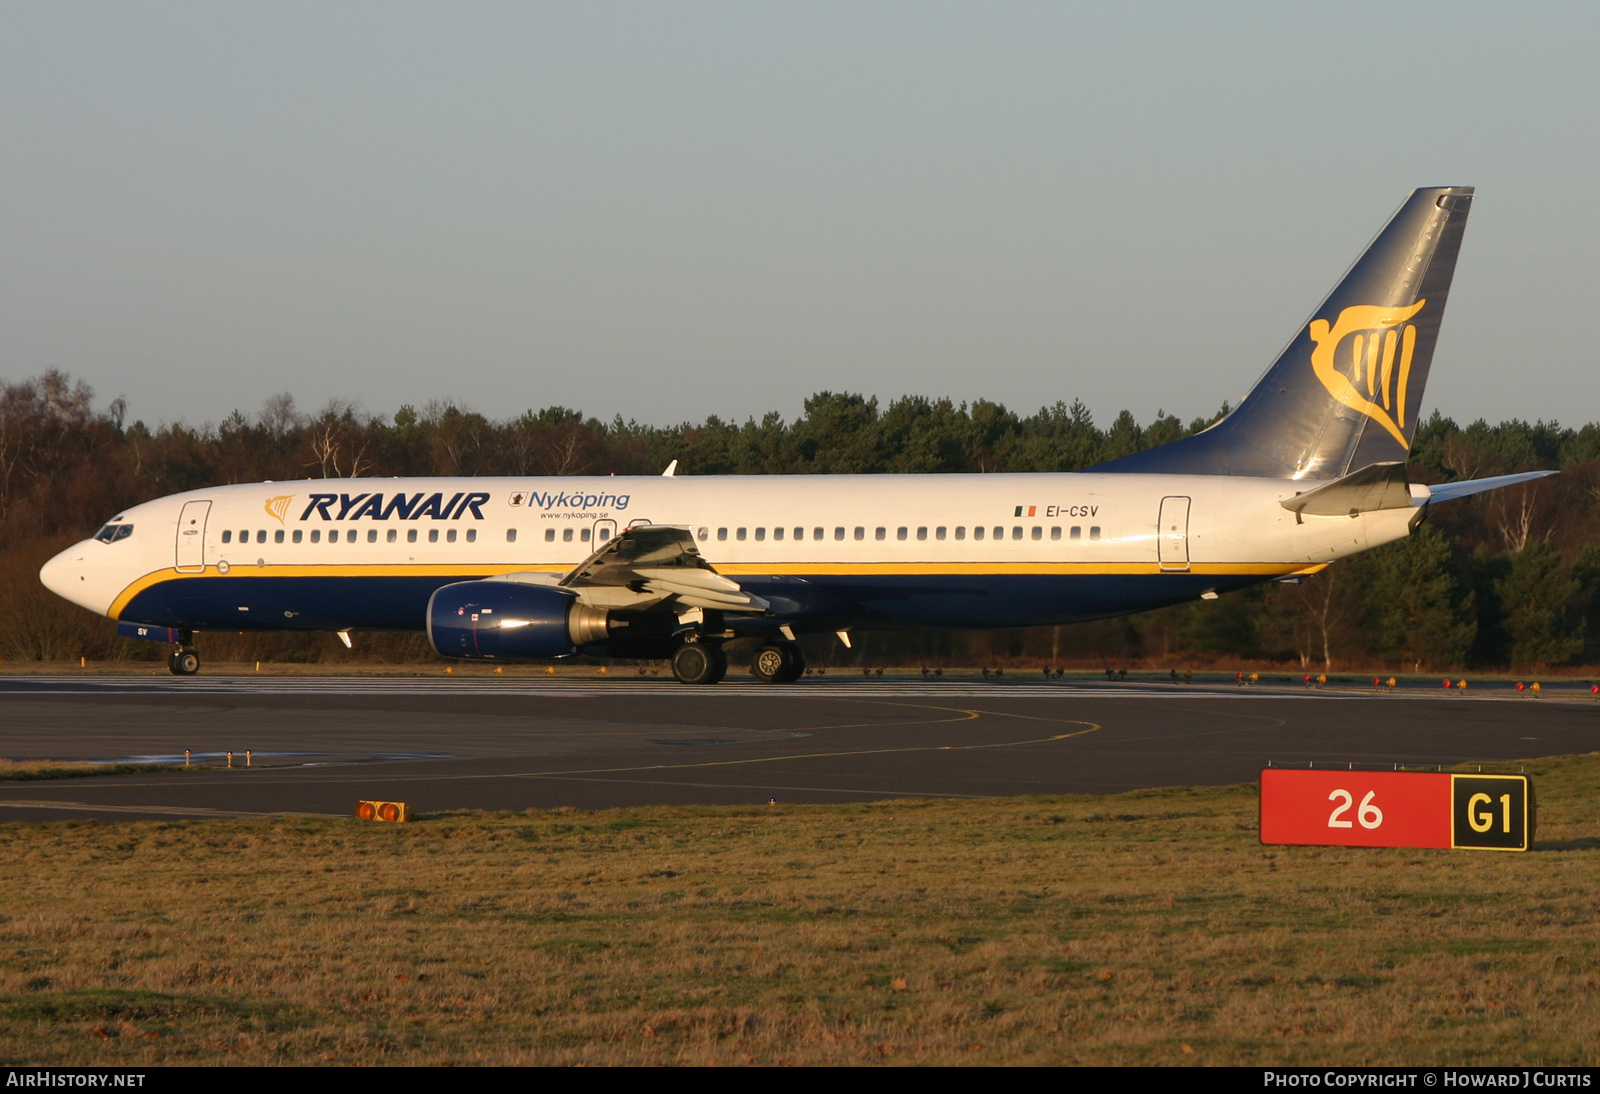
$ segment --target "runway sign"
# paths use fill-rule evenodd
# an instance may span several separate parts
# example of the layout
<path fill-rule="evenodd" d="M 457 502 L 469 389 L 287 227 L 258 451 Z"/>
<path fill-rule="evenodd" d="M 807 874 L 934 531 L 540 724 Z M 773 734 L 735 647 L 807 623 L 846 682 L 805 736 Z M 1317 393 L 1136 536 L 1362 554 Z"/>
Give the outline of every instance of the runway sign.
<path fill-rule="evenodd" d="M 1531 846 L 1535 825 L 1533 791 L 1528 776 L 1415 772 L 1312 770 L 1269 768 L 1260 772 L 1260 841 L 1265 844 L 1478 849 L 1524 851 Z"/>

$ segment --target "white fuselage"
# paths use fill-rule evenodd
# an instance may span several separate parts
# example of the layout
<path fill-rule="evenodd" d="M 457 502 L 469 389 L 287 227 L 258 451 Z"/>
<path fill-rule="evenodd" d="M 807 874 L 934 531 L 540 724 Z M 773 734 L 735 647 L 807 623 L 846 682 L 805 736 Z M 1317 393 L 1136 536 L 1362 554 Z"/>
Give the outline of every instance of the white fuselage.
<path fill-rule="evenodd" d="M 1076 474 L 386 479 L 318 480 L 220 486 L 134 505 L 111 522 L 133 528 L 112 541 L 84 540 L 52 559 L 40 573 L 47 587 L 77 604 L 117 619 L 161 625 L 250 629 L 423 626 L 401 590 L 501 574 L 565 574 L 629 524 L 660 524 L 690 527 L 700 554 L 721 574 L 747 587 L 782 580 L 824 587 L 867 612 L 879 624 L 1026 625 L 1116 614 L 1290 575 L 1404 536 L 1428 494 L 1414 486 L 1414 507 L 1338 517 L 1296 516 L 1278 503 L 1316 484 L 1223 476 Z M 918 605 L 899 618 L 891 604 L 914 586 Z M 941 581 L 961 590 L 946 616 L 939 608 Z M 1086 593 L 1056 598 L 1052 590 L 1070 586 Z"/>

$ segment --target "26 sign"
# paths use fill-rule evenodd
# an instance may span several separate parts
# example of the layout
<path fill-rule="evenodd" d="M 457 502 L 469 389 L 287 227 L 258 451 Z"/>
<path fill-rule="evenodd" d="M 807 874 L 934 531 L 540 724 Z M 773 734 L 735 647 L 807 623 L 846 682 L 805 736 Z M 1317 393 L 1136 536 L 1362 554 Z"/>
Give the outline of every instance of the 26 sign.
<path fill-rule="evenodd" d="M 1536 821 L 1531 781 L 1524 775 L 1456 774 L 1452 773 L 1268 769 L 1260 773 L 1260 840 L 1266 844 L 1485 849 L 1523 851 L 1531 846 Z"/>

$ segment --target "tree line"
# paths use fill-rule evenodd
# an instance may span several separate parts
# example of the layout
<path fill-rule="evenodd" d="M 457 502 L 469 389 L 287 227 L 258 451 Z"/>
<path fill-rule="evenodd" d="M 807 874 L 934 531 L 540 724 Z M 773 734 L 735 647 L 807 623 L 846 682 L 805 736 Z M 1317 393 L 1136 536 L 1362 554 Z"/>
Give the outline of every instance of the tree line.
<path fill-rule="evenodd" d="M 54 371 L 0 384 L 0 659 L 153 658 L 160 649 L 114 637 L 114 625 L 47 594 L 35 577 L 42 561 L 132 503 L 228 482 L 369 476 L 658 474 L 674 459 L 680 474 L 978 473 L 1074 471 L 1181 438 L 1209 425 L 1228 411 L 1186 422 L 1162 412 L 1143 426 L 1126 410 L 1102 429 L 1082 402 L 1056 403 L 1025 417 L 997 403 L 906 396 L 887 403 L 851 393 L 818 392 L 792 422 L 775 412 L 737 424 L 717 418 L 663 427 L 589 417 L 560 405 L 497 420 L 452 402 L 434 402 L 379 416 L 344 401 L 303 413 L 290 395 L 274 396 L 253 416 L 236 411 L 218 424 L 128 422 L 121 399 L 99 408 L 86 384 Z M 871 637 L 847 658 L 853 662 L 1190 664 L 1277 663 L 1318 670 L 1516 670 L 1594 664 L 1600 657 L 1600 423 L 1567 429 L 1554 422 L 1457 423 L 1436 413 L 1419 427 L 1410 464 L 1413 481 L 1435 483 L 1557 467 L 1555 478 L 1431 507 L 1428 521 L 1406 540 L 1343 561 L 1296 585 L 1271 584 L 1209 601 L 1079 626 L 999 632 L 924 631 Z M 371 637 L 353 655 L 321 636 L 213 636 L 209 659 L 335 660 L 357 655 L 409 660 L 431 656 L 418 636 Z"/>

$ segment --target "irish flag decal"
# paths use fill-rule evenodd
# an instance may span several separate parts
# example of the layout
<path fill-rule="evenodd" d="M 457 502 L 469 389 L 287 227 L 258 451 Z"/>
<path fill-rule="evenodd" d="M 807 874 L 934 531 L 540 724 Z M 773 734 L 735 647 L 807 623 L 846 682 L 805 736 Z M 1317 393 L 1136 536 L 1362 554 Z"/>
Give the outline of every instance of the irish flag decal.
<path fill-rule="evenodd" d="M 1036 506 L 1024 506 L 1018 505 L 1015 509 L 1014 517 L 1021 517 L 1026 516 L 1031 517 L 1036 516 Z"/>

